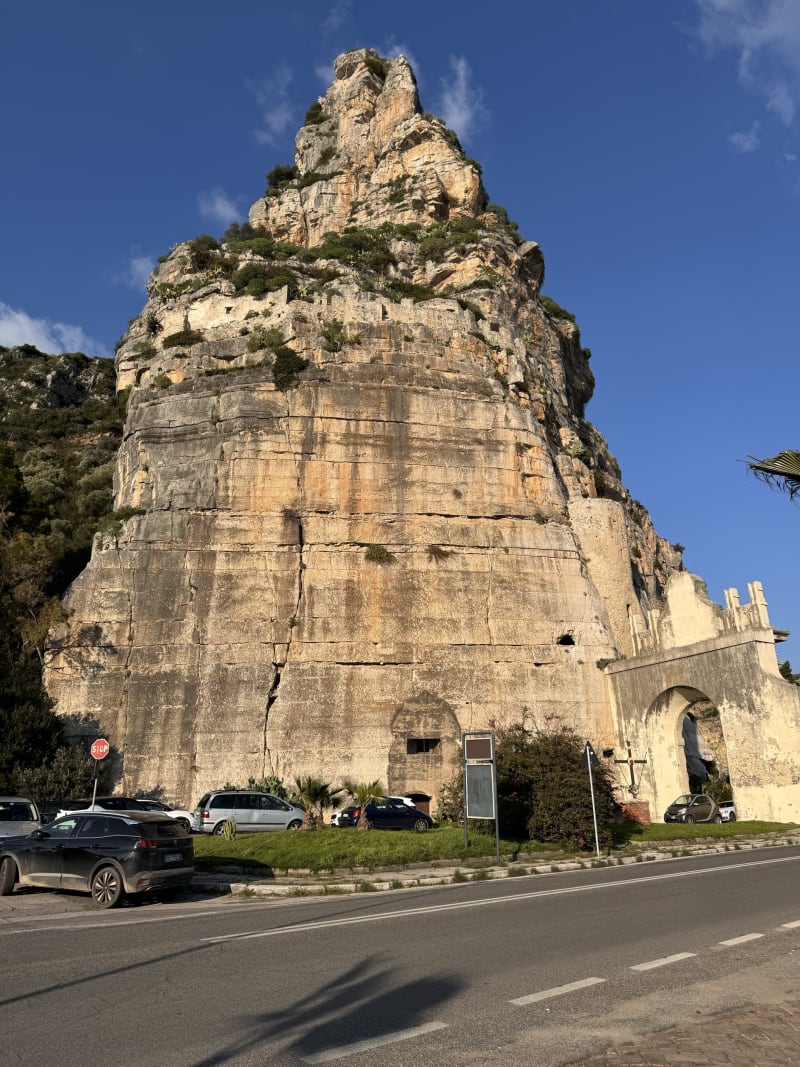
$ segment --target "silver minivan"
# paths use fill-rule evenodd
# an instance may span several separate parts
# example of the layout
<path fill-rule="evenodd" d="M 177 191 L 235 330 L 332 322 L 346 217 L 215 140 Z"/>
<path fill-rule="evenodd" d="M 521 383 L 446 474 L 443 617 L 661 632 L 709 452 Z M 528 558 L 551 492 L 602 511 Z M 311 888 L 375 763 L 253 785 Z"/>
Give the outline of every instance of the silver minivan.
<path fill-rule="evenodd" d="M 300 828 L 305 818 L 305 810 L 265 792 L 254 790 L 219 790 L 204 794 L 193 811 L 192 828 L 195 832 L 202 833 L 224 834 L 227 822 L 235 822 L 236 832 L 271 831 Z"/>
<path fill-rule="evenodd" d="M 31 799 L 15 796 L 0 796 L 0 838 L 26 835 L 42 827 L 42 819 L 35 803 Z"/>

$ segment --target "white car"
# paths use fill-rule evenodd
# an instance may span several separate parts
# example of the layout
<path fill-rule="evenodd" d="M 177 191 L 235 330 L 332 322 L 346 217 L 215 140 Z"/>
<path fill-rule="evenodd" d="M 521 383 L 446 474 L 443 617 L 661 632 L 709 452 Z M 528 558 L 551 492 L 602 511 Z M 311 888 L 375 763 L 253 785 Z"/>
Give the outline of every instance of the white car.
<path fill-rule="evenodd" d="M 722 822 L 735 822 L 737 818 L 735 806 L 732 801 L 723 801 L 719 803 L 719 812 L 722 817 Z"/>
<path fill-rule="evenodd" d="M 193 813 L 183 809 L 177 809 L 173 808 L 161 801 L 144 798 L 137 798 L 139 805 L 143 806 L 146 810 L 165 814 L 179 822 L 186 831 L 192 833 L 192 819 Z"/>
<path fill-rule="evenodd" d="M 149 811 L 166 815 L 176 820 L 186 832 L 191 832 L 191 825 L 192 813 L 185 810 L 170 808 L 165 802 L 143 798 L 137 798 L 113 796 L 96 797 L 93 807 L 91 800 L 80 800 L 66 801 L 57 814 L 57 818 L 80 811 L 95 810 L 109 810 L 116 811 L 120 810 Z"/>

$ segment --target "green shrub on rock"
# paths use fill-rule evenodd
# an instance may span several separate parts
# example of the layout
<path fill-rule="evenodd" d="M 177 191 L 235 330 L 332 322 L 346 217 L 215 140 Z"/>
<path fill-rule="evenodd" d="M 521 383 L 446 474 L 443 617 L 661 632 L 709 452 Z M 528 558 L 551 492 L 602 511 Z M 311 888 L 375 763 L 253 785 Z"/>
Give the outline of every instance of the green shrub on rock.
<path fill-rule="evenodd" d="M 308 367 L 309 361 L 299 355 L 292 349 L 287 346 L 282 346 L 275 350 L 275 360 L 273 368 L 273 379 L 276 387 L 283 392 L 290 388 L 296 383 L 297 375 Z"/>
<path fill-rule="evenodd" d="M 180 331 L 165 337 L 162 343 L 164 349 L 169 349 L 181 346 L 191 347 L 193 345 L 203 342 L 205 339 L 202 332 L 189 329 Z"/>

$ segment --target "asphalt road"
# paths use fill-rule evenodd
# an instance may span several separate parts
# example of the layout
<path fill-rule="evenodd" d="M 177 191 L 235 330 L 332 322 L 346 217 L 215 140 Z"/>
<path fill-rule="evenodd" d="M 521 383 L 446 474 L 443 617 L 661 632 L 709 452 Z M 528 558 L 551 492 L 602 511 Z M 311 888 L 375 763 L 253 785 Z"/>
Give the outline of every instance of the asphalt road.
<path fill-rule="evenodd" d="M 327 1063 L 356 1067 L 489 1064 L 547 1067 L 580 1061 L 610 1045 L 706 1012 L 796 991 L 800 980 L 800 847 L 787 847 L 639 865 L 345 897 L 238 902 L 211 899 L 147 904 L 98 913 L 87 897 L 29 890 L 0 899 L 0 1059 L 4 1065 L 115 1065 L 167 1064 L 171 1067 Z"/>

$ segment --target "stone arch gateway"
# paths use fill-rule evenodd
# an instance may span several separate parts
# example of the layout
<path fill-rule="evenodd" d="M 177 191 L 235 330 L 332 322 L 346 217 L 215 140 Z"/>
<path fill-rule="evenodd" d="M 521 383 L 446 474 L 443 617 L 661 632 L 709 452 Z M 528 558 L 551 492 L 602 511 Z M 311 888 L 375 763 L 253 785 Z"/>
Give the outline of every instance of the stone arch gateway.
<path fill-rule="evenodd" d="M 651 618 L 649 631 L 633 635 L 638 654 L 606 667 L 619 751 L 629 742 L 634 755 L 648 760 L 643 766 L 636 800 L 648 805 L 651 818 L 660 820 L 669 802 L 689 788 L 680 727 L 687 710 L 700 701 L 710 701 L 718 710 L 728 769 L 739 818 L 800 822 L 800 689 L 781 678 L 775 651 L 776 634 L 770 625 L 760 583 L 750 584 L 751 603 L 740 607 L 736 591 L 728 589 L 726 610 L 708 602 L 702 582 L 686 572 L 674 577 L 667 590 L 667 610 Z M 692 597 L 717 610 L 706 613 L 706 625 L 698 625 L 704 611 L 688 611 Z"/>

